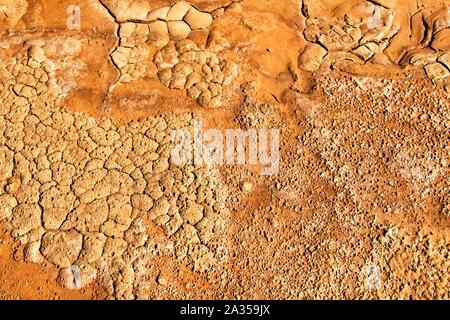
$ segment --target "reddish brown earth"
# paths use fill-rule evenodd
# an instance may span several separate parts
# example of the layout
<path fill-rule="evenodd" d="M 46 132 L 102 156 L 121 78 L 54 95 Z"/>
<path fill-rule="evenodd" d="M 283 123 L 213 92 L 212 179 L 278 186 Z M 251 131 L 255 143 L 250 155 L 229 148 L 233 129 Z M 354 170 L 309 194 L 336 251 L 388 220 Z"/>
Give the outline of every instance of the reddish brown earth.
<path fill-rule="evenodd" d="M 320 1 L 200 0 L 182 2 L 158 0 L 89 0 L 68 11 L 71 1 L 0 0 L 0 299 L 448 299 L 450 295 L 449 263 L 450 211 L 450 134 L 450 2 L 446 0 L 409 1 L 383 0 Z M 176 166 L 170 159 L 173 129 L 192 128 L 195 119 L 202 120 L 204 129 L 280 129 L 279 171 L 272 175 L 261 175 L 262 165 Z M 80 10 L 80 29 L 69 17 Z"/>

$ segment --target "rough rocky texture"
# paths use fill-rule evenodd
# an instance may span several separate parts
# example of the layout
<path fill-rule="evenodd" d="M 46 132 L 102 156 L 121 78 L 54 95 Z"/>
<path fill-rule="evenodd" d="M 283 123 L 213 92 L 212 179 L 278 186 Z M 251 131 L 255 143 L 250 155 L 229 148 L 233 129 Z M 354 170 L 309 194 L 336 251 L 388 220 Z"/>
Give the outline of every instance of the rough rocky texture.
<path fill-rule="evenodd" d="M 0 1 L 0 299 L 59 298 L 130 299 L 448 299 L 450 188 L 449 155 L 450 25 L 448 1 L 429 0 L 405 1 L 367 0 L 299 1 L 219 0 L 215 1 L 117 0 L 86 1 L 79 4 L 82 16 L 80 30 L 67 28 L 68 12 L 60 1 Z M 173 129 L 186 128 L 191 134 L 198 119 L 205 129 L 280 129 L 280 171 L 272 176 L 260 176 L 261 165 L 175 165 L 169 158 L 174 146 Z"/>
<path fill-rule="evenodd" d="M 315 71 L 319 69 L 322 61 L 329 67 L 351 72 L 356 72 L 349 62 L 362 65 L 368 62 L 386 66 L 393 65 L 393 60 L 403 67 L 409 64 L 418 65 L 423 65 L 426 73 L 435 83 L 446 84 L 449 69 L 439 63 L 435 63 L 438 56 L 445 56 L 449 50 L 446 46 L 450 35 L 448 33 L 450 26 L 450 12 L 447 5 L 432 6 L 415 13 L 411 18 L 411 34 L 402 56 L 396 61 L 391 57 L 387 57 L 384 53 L 400 30 L 400 25 L 396 16 L 395 4 L 387 6 L 381 3 L 362 1 L 356 5 L 343 4 L 334 9 L 335 17 L 316 17 L 310 14 L 308 10 L 309 2 L 305 1 L 302 10 L 307 16 L 306 27 L 303 32 L 306 40 L 319 45 L 308 44 L 299 59 L 299 67 L 307 71 Z"/>
<path fill-rule="evenodd" d="M 169 40 L 178 41 L 183 40 L 188 38 L 192 30 L 208 29 L 213 21 L 211 14 L 199 11 L 190 5 L 184 2 L 178 2 L 171 6 L 160 7 L 150 11 L 142 17 L 142 15 L 146 12 L 144 8 L 134 11 L 132 9 L 135 2 L 126 10 L 127 19 L 121 18 L 115 12 L 113 8 L 121 6 L 114 1 L 102 2 L 102 4 L 114 20 L 118 29 L 118 47 L 113 49 L 111 55 L 111 59 L 114 65 L 119 69 L 120 75 L 118 82 L 125 83 L 131 82 L 145 75 L 146 72 L 145 61 L 151 60 L 149 53 L 153 46 L 160 48 L 168 44 Z"/>
<path fill-rule="evenodd" d="M 132 271 L 152 257 L 150 249 L 155 240 L 147 234 L 144 221 L 148 221 L 165 232 L 168 241 L 173 241 L 176 258 L 188 260 L 196 270 L 205 270 L 213 266 L 216 247 L 207 245 L 213 235 L 210 230 L 195 227 L 205 219 L 218 231 L 226 220 L 219 183 L 214 172 L 206 168 L 185 167 L 180 169 L 169 162 L 172 141 L 171 132 L 174 128 L 189 127 L 193 115 L 186 114 L 169 119 L 153 118 L 117 127 L 108 119 L 95 120 L 82 114 L 65 111 L 53 105 L 55 87 L 50 89 L 46 83 L 52 83 L 53 76 L 45 71 L 46 59 L 41 47 L 30 46 L 23 55 L 17 55 L 13 63 L 2 68 L 3 108 L 10 108 L 4 111 L 2 143 L 2 174 L 0 198 L 2 209 L 1 219 L 10 223 L 11 233 L 26 247 L 24 255 L 28 261 L 41 262 L 45 259 L 61 269 L 61 282 L 73 284 L 69 267 L 75 266 L 83 269 L 81 287 L 86 286 L 98 277 L 107 288 L 108 293 L 117 298 L 134 298 L 134 287 L 143 284 L 133 276 L 121 283 L 108 278 L 116 268 L 127 268 Z M 42 92 L 24 96 L 23 89 L 16 91 L 17 83 L 29 84 L 31 90 L 38 86 L 40 79 L 46 79 Z M 200 255 L 191 253 L 199 245 L 205 251 Z M 36 60 L 37 66 L 33 69 L 27 66 Z M 31 75 L 19 83 L 22 75 Z M 211 195 L 205 198 L 199 195 L 205 192 Z M 210 260 L 202 261 L 203 255 L 208 255 Z M 185 239 L 186 229 L 191 236 Z"/>
<path fill-rule="evenodd" d="M 303 11 L 307 16 L 306 27 L 303 33 L 306 40 L 320 45 L 322 50 L 312 46 L 307 46 L 304 54 L 300 56 L 299 65 L 308 71 L 315 71 L 325 55 L 330 55 L 330 64 L 337 64 L 340 60 L 339 53 L 344 52 L 354 55 L 356 59 L 360 59 L 364 62 L 368 60 L 378 53 L 383 52 L 388 46 L 391 40 L 399 30 L 400 26 L 394 23 L 395 11 L 373 3 L 374 2 L 364 1 L 354 6 L 346 13 L 342 16 L 338 15 L 332 18 L 328 17 L 319 17 L 311 16 L 308 12 L 308 2 L 304 4 Z M 311 67 L 309 60 L 315 61 L 316 66 Z M 339 12 L 339 7 L 335 10 Z"/>
<path fill-rule="evenodd" d="M 171 89 L 187 90 L 187 94 L 202 106 L 216 108 L 221 106 L 223 86 L 228 86 L 236 78 L 238 70 L 237 65 L 231 62 L 228 62 L 212 51 L 199 49 L 193 41 L 187 40 L 175 44 L 171 42 L 157 53 L 154 58 L 154 62 L 158 68 L 158 76 L 161 82 Z"/>

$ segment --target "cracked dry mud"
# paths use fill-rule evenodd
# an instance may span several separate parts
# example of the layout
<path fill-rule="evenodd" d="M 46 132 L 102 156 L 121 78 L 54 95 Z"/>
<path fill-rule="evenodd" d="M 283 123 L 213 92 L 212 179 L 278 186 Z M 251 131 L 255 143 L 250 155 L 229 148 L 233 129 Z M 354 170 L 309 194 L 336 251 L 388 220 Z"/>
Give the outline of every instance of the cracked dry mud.
<path fill-rule="evenodd" d="M 401 1 L 392 0 L 276 1 L 243 0 L 239 1 L 91 0 L 80 3 L 80 29 L 67 28 L 69 1 L 0 0 L 0 299 L 357 299 L 449 299 L 450 175 L 450 2 L 445 0 Z M 257 165 L 177 165 L 169 158 L 177 143 L 172 132 L 180 128 L 191 131 L 199 119 L 205 128 L 280 129 L 280 172 L 265 177 Z"/>

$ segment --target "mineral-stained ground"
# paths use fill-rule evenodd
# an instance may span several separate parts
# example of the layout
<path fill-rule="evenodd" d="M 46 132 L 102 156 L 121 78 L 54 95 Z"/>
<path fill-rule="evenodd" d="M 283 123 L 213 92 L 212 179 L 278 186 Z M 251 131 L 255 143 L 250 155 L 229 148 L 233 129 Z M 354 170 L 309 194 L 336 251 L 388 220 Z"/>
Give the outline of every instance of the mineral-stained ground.
<path fill-rule="evenodd" d="M 193 0 L 182 2 L 174 0 L 0 0 L 0 299 L 450 299 L 450 0 Z M 175 131 L 191 132 L 201 121 L 203 131 L 225 132 L 234 129 L 279 132 L 279 165 L 276 171 L 263 175 L 263 164 L 248 161 L 212 163 L 196 161 L 182 165 L 171 160 L 178 143 Z"/>

